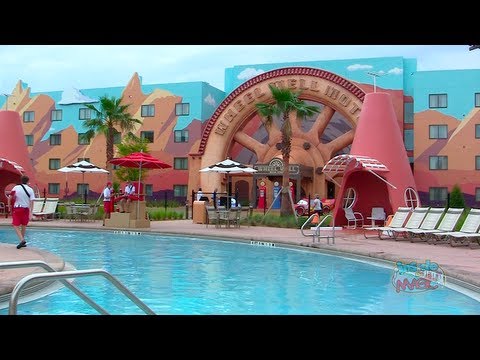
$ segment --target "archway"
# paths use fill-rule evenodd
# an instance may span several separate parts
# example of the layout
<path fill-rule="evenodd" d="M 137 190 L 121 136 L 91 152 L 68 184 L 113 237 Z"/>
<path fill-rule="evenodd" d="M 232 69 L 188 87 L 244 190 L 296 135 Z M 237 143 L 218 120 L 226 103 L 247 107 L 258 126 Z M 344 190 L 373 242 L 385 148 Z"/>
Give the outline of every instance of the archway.
<path fill-rule="evenodd" d="M 197 185 L 199 176 L 202 187 L 211 192 L 215 187 L 222 188 L 222 175 L 199 174 L 197 170 L 229 157 L 247 164 L 266 163 L 282 154 L 277 144 L 282 140 L 279 126 L 275 125 L 268 129 L 264 128 L 255 108 L 255 103 L 272 101 L 268 86 L 287 87 L 301 92 L 300 99 L 317 104 L 321 107 L 321 113 L 310 119 L 301 120 L 292 118 L 292 146 L 290 163 L 312 167 L 314 174 L 310 186 L 303 184 L 305 192 L 318 193 L 325 198 L 327 194 L 327 184 L 321 170 L 330 159 L 339 154 L 348 153 L 353 140 L 357 123 L 365 94 L 360 88 L 346 79 L 324 70 L 304 67 L 290 67 L 267 72 L 250 79 L 232 92 L 219 106 L 207 123 L 197 153 L 190 153 L 189 189 Z"/>

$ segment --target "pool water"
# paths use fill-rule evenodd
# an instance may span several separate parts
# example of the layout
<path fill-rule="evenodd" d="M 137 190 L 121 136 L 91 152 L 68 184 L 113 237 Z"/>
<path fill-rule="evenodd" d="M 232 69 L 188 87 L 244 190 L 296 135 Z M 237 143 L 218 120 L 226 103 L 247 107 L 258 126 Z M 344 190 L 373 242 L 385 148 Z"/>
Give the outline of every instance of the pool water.
<path fill-rule="evenodd" d="M 480 303 L 473 298 L 444 286 L 434 290 L 414 293 L 402 291 L 398 293 L 392 284 L 393 267 L 386 267 L 312 251 L 281 247 L 256 246 L 246 242 L 222 241 L 188 237 L 153 234 L 132 235 L 109 232 L 46 230 L 28 229 L 28 247 L 36 247 L 58 255 L 77 269 L 105 269 L 119 280 L 157 314 L 279 314 L 471 314 L 480 314 Z M 75 284 L 111 314 L 145 314 L 108 281 L 99 276 L 75 279 Z M 18 305 L 18 314 L 99 314 L 68 289 L 62 288 L 42 298 Z M 18 239 L 11 228 L 0 229 L 1 242 L 16 244 Z M 2 308 L 0 314 L 8 314 L 8 309 Z"/>

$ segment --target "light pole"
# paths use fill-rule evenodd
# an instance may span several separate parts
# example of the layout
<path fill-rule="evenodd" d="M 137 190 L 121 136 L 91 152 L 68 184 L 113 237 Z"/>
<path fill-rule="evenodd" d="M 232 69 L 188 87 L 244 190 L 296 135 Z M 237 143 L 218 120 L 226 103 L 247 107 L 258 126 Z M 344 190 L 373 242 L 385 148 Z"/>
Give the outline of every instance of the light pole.
<path fill-rule="evenodd" d="M 5 109 L 7 112 L 8 108 L 8 100 L 9 96 L 12 96 L 8 94 L 3 93 L 5 94 L 1 94 L 6 97 L 6 101 L 5 105 L 6 109 Z"/>
<path fill-rule="evenodd" d="M 376 92 L 376 78 L 379 77 L 383 76 L 385 74 L 382 74 L 374 72 L 367 72 L 368 75 L 373 77 L 374 87 L 374 92 Z"/>

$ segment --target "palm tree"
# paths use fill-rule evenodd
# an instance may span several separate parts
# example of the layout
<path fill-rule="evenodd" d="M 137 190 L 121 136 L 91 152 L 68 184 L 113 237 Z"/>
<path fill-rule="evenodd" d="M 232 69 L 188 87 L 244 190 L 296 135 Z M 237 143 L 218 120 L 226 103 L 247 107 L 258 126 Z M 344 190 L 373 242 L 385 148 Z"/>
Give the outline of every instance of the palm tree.
<path fill-rule="evenodd" d="M 112 170 L 113 166 L 109 161 L 113 159 L 114 151 L 114 137 L 116 133 L 118 133 L 117 127 L 121 128 L 121 132 L 127 131 L 128 132 L 135 129 L 136 124 L 142 124 L 142 121 L 134 118 L 132 116 L 128 111 L 129 104 L 122 104 L 123 98 L 109 97 L 106 95 L 99 98 L 100 105 L 98 110 L 93 104 L 86 104 L 86 107 L 92 110 L 94 117 L 85 120 L 83 126 L 89 130 L 82 136 L 89 141 L 97 134 L 104 134 L 106 139 L 106 167 L 109 172 L 108 178 L 110 182 L 112 179 Z"/>
<path fill-rule="evenodd" d="M 282 186 L 281 205 L 280 216 L 292 215 L 293 213 L 289 195 L 289 168 L 291 148 L 292 132 L 290 117 L 290 112 L 296 112 L 297 116 L 301 118 L 315 114 L 320 112 L 320 108 L 312 105 L 307 105 L 304 101 L 299 99 L 300 93 L 287 88 L 278 88 L 273 85 L 269 85 L 270 90 L 273 98 L 273 103 L 257 103 L 256 106 L 259 114 L 263 119 L 265 126 L 271 126 L 274 115 L 282 118 L 281 134 L 282 138 L 281 145 L 281 150 L 284 165 L 282 179 Z"/>

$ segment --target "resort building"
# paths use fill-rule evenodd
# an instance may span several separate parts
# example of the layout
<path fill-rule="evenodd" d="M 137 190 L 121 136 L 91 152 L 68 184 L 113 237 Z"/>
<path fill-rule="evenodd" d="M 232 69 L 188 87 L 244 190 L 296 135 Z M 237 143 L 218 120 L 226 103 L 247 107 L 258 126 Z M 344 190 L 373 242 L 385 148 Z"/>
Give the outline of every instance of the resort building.
<path fill-rule="evenodd" d="M 265 185 L 268 206 L 273 202 L 276 182 L 281 183 L 283 167 L 280 143 L 279 120 L 275 119 L 276 126 L 266 128 L 256 110 L 255 103 L 270 101 L 269 84 L 301 91 L 301 99 L 320 108 L 320 113 L 304 119 L 292 119 L 293 137 L 289 171 L 291 176 L 293 201 L 319 193 L 322 198 L 335 198 L 339 187 L 321 171 L 326 163 L 335 156 L 350 153 L 365 95 L 372 92 L 381 92 L 390 94 L 408 158 L 422 205 L 443 205 L 454 185 L 459 185 L 469 206 L 480 207 L 480 70 L 417 71 L 416 59 L 387 57 L 287 63 L 240 65 L 225 69 L 225 90 L 218 89 L 205 82 L 165 84 L 145 84 L 136 72 L 124 87 L 89 89 L 71 89 L 40 93 L 33 92 L 21 79 L 10 96 L 0 99 L 1 109 L 19 113 L 38 188 L 48 196 L 69 197 L 88 191 L 91 198 L 97 197 L 106 182 L 105 176 L 86 174 L 84 184 L 80 175 L 57 172 L 60 167 L 85 159 L 101 167 L 106 167 L 105 138 L 97 135 L 89 144 L 80 139 L 85 130 L 81 122 L 93 116 L 85 104 L 97 105 L 100 96 L 121 97 L 133 116 L 143 122 L 134 132 L 149 141 L 149 153 L 171 165 L 171 169 L 149 171 L 144 181 L 147 199 L 175 199 L 180 202 L 190 201 L 192 192 L 201 187 L 205 194 L 226 190 L 229 177 L 242 204 L 257 205 L 260 184 Z M 252 176 L 228 176 L 198 172 L 202 168 L 227 158 L 252 166 L 259 171 Z M 381 137 L 385 129 L 377 126 L 371 128 L 373 138 Z M 118 133 L 114 142 L 120 143 L 124 134 Z"/>

